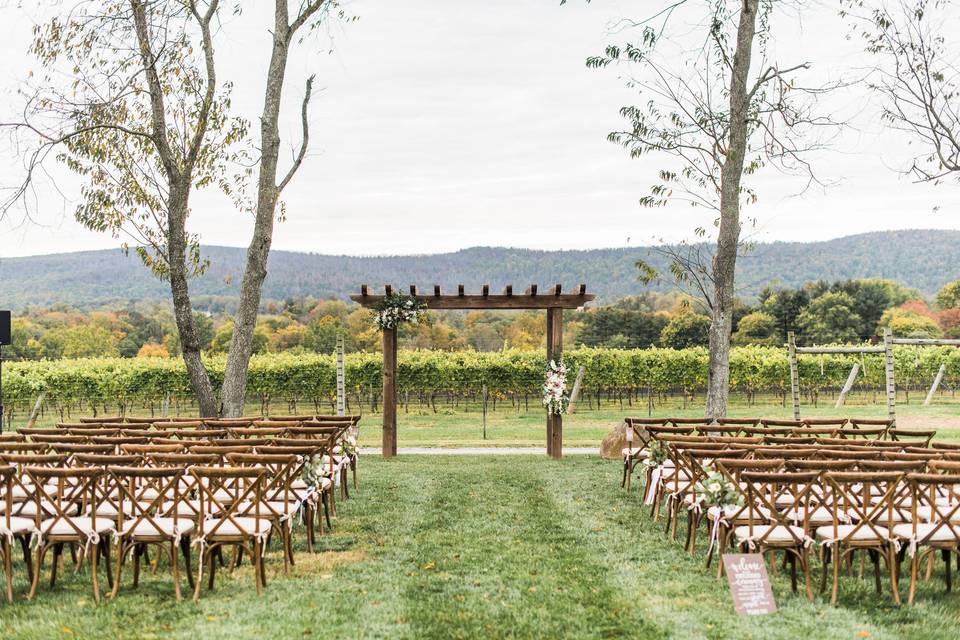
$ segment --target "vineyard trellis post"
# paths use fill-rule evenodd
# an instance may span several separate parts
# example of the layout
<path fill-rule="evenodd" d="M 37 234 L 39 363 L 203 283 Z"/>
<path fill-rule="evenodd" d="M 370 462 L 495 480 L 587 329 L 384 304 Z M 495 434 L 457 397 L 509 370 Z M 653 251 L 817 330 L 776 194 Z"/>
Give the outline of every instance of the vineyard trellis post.
<path fill-rule="evenodd" d="M 895 426 L 896 418 L 896 389 L 894 376 L 893 338 L 891 328 L 885 327 L 883 335 L 886 390 L 887 400 L 888 418 Z"/>
<path fill-rule="evenodd" d="M 578 309 L 594 299 L 594 295 L 586 293 L 586 284 L 581 284 L 571 293 L 563 293 L 561 284 L 555 284 L 544 292 L 538 292 L 538 285 L 533 284 L 523 293 L 514 293 L 513 284 L 506 285 L 502 294 L 491 294 L 489 285 L 482 285 L 480 294 L 466 294 L 464 284 L 458 284 L 456 294 L 442 294 L 440 284 L 435 284 L 431 293 L 418 294 L 416 285 L 410 285 L 409 294 L 428 309 L 449 310 L 547 310 L 547 358 L 558 360 L 562 357 L 563 309 Z M 386 458 L 394 457 L 397 451 L 396 393 L 397 337 L 395 329 L 383 329 L 383 444 L 382 455 Z M 562 458 L 562 415 L 547 413 L 547 454 L 554 458 Z M 360 293 L 351 295 L 351 299 L 366 308 L 371 308 L 393 292 L 392 285 L 385 285 L 383 295 L 372 294 L 366 284 L 360 286 Z"/>
<path fill-rule="evenodd" d="M 346 415 L 345 402 L 345 376 L 344 353 L 344 338 L 342 332 L 338 332 L 336 340 L 336 408 L 338 417 Z"/>

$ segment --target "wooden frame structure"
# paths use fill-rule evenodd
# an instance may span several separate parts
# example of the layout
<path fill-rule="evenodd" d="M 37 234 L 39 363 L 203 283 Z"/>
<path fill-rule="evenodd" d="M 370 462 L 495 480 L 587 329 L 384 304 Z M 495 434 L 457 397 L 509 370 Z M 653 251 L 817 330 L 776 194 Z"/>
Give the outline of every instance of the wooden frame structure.
<path fill-rule="evenodd" d="M 949 346 L 960 347 L 960 339 L 944 339 L 898 338 L 894 337 L 890 328 L 884 328 L 883 343 L 876 345 L 821 347 L 797 347 L 794 332 L 788 332 L 788 348 L 794 420 L 800 420 L 799 378 L 797 354 L 884 354 L 886 399 L 889 419 L 896 425 L 896 393 L 893 348 L 896 345 L 929 346 Z M 838 400 L 838 408 L 853 384 L 858 366 L 856 364 L 841 392 L 841 400 Z M 927 405 L 940 383 L 946 368 L 942 364 L 925 401 Z"/>
<path fill-rule="evenodd" d="M 480 294 L 467 294 L 464 285 L 459 284 L 456 293 L 443 294 L 440 285 L 434 285 L 430 293 L 419 293 L 415 284 L 409 286 L 409 294 L 424 304 L 427 309 L 450 310 L 546 310 L 547 360 L 559 360 L 562 353 L 563 310 L 580 308 L 594 299 L 594 295 L 586 293 L 586 284 L 581 284 L 571 293 L 563 293 L 561 284 L 557 284 L 540 293 L 537 285 L 533 284 L 522 293 L 515 293 L 512 285 L 507 285 L 501 294 L 491 294 L 489 285 L 482 285 Z M 396 329 L 384 329 L 383 334 L 383 427 L 382 454 L 385 459 L 397 454 L 397 399 L 396 390 L 397 340 Z M 547 455 L 558 459 L 562 457 L 562 416 L 549 414 L 547 418 Z M 391 285 L 385 285 L 383 294 L 373 294 L 367 285 L 362 285 L 359 294 L 350 295 L 351 299 L 365 307 L 371 307 L 396 292 Z"/>

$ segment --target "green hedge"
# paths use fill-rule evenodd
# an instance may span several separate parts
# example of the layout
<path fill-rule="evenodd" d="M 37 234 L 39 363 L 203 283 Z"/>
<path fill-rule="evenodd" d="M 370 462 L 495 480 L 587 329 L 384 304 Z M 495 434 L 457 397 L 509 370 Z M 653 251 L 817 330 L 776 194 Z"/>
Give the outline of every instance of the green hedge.
<path fill-rule="evenodd" d="M 92 399 L 159 399 L 168 393 L 185 397 L 191 392 L 182 360 L 149 358 L 127 359 L 114 358 L 7 363 L 3 373 L 3 391 L 6 403 L 30 403 L 42 389 L 53 402 L 70 403 Z M 399 353 L 398 380 L 399 391 L 434 393 L 477 393 L 484 384 L 491 393 L 538 393 L 545 366 L 544 352 L 510 351 L 493 353 L 412 351 Z M 586 367 L 585 386 L 592 390 L 648 389 L 658 392 L 703 389 L 706 382 L 707 354 L 704 348 L 623 350 L 580 348 L 563 354 L 572 378 L 580 365 Z M 335 394 L 335 358 L 325 355 L 273 354 L 252 357 L 248 388 L 251 396 L 291 397 L 325 399 Z M 784 391 L 789 388 L 789 370 L 786 349 L 767 347 L 737 347 L 731 352 L 731 387 L 738 392 Z M 895 351 L 897 385 L 929 385 L 941 363 L 947 363 L 946 383 L 952 386 L 960 380 L 960 350 L 948 347 L 897 347 Z M 806 391 L 841 386 L 859 355 L 800 356 L 801 388 Z M 349 354 L 346 358 L 347 387 L 353 392 L 379 389 L 381 377 L 381 354 Z M 857 384 L 883 386 L 882 356 L 872 355 L 862 359 L 866 372 Z M 206 362 L 216 387 L 222 382 L 225 358 L 213 358 Z"/>

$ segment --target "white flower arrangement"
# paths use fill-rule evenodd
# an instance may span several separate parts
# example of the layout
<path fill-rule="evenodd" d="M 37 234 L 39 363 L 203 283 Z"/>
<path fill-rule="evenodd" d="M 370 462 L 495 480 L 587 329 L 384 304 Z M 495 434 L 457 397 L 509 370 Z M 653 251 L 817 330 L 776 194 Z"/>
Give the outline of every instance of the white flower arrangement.
<path fill-rule="evenodd" d="M 303 481 L 310 487 L 317 489 L 321 487 L 323 479 L 327 477 L 328 465 L 325 464 L 324 457 L 320 455 L 314 455 L 306 462 L 303 468 L 302 477 Z"/>
<path fill-rule="evenodd" d="M 643 460 L 643 464 L 648 467 L 657 467 L 665 463 L 669 456 L 667 445 L 660 441 L 654 440 L 647 449 L 647 457 Z"/>
<path fill-rule="evenodd" d="M 553 415 L 559 415 L 565 413 L 569 402 L 569 398 L 566 394 L 566 382 L 567 370 L 565 365 L 551 360 L 548 366 L 543 387 L 543 394 L 542 403 L 549 413 Z"/>
<path fill-rule="evenodd" d="M 415 297 L 395 293 L 387 296 L 374 305 L 375 314 L 374 321 L 379 330 L 395 329 L 402 323 L 419 321 L 426 305 Z"/>
<path fill-rule="evenodd" d="M 713 468 L 709 468 L 706 478 L 698 482 L 694 487 L 694 492 L 705 506 L 712 507 L 739 507 L 744 505 L 744 499 L 742 493 L 737 489 L 729 478 Z"/>

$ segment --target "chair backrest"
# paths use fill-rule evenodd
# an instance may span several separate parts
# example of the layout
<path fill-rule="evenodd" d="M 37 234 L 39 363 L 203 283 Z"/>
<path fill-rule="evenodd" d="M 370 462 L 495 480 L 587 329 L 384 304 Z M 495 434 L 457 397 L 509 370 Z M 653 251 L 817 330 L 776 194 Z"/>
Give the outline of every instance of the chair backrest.
<path fill-rule="evenodd" d="M 747 524 L 749 537 L 752 544 L 764 545 L 774 533 L 774 527 L 787 534 L 795 545 L 805 545 L 812 502 L 812 491 L 820 474 L 815 471 L 784 472 L 744 471 L 740 475 L 738 484 L 734 486 L 746 496 L 746 504 L 759 508 L 748 510 Z M 757 522 L 756 511 L 763 511 L 766 522 Z M 802 522 L 794 517 L 802 514 Z M 802 531 L 795 530 L 794 526 L 800 526 Z"/>
<path fill-rule="evenodd" d="M 795 429 L 802 427 L 806 424 L 802 421 L 798 420 L 774 419 L 762 419 L 759 424 L 764 427 L 783 427 Z"/>
<path fill-rule="evenodd" d="M 726 426 L 731 426 L 750 427 L 758 425 L 760 422 L 760 418 L 730 418 L 724 417 L 715 419 L 714 421 L 717 425 Z"/>
<path fill-rule="evenodd" d="M 816 438 L 810 437 L 784 436 L 765 436 L 763 441 L 767 444 L 774 445 L 784 445 L 796 447 L 808 445 L 812 445 L 816 443 Z"/>
<path fill-rule="evenodd" d="M 183 429 L 180 428 L 168 431 L 168 437 L 174 437 L 186 440 L 191 439 L 211 440 L 220 438 L 227 435 L 226 429 L 208 429 L 204 428 L 190 429 Z"/>
<path fill-rule="evenodd" d="M 182 485 L 180 481 L 184 477 L 185 471 L 183 467 L 144 467 L 112 466 L 107 469 L 117 489 L 118 530 L 136 530 L 139 535 L 155 535 L 159 536 L 176 535 L 181 508 L 168 509 L 173 523 L 173 532 L 164 529 L 161 523 L 156 520 L 156 514 L 163 511 L 162 506 L 169 503 L 176 505 L 182 498 L 181 491 Z"/>
<path fill-rule="evenodd" d="M 934 441 L 930 443 L 930 448 L 951 451 L 960 451 L 960 442 L 938 441 Z"/>
<path fill-rule="evenodd" d="M 237 467 L 251 467 L 264 469 L 267 473 L 263 489 L 263 498 L 265 502 L 282 502 L 284 507 L 296 498 L 291 489 L 292 484 L 302 473 L 306 457 L 293 454 L 258 454 L 228 454 L 227 459 L 230 464 Z M 269 504 L 267 506 L 275 516 L 285 516 L 286 510 L 278 511 Z"/>
<path fill-rule="evenodd" d="M 124 444 L 120 445 L 119 449 L 122 453 L 138 455 L 145 455 L 157 453 L 174 453 L 184 451 L 183 444 Z"/>
<path fill-rule="evenodd" d="M 904 473 L 894 470 L 888 471 L 828 472 L 822 475 L 827 489 L 828 502 L 833 516 L 832 523 L 834 539 L 853 539 L 863 530 L 867 530 L 872 538 L 885 542 L 889 535 L 882 528 L 890 529 L 904 518 L 897 506 L 903 501 L 897 493 L 905 488 Z M 853 525 L 841 535 L 839 526 L 848 523 Z"/>
<path fill-rule="evenodd" d="M 221 459 L 220 455 L 212 454 L 178 453 L 149 453 L 145 455 L 147 461 L 151 466 L 160 467 L 171 467 L 211 466 L 219 463 Z"/>
<path fill-rule="evenodd" d="M 855 427 L 862 426 L 878 426 L 891 427 L 894 421 L 887 419 L 853 418 L 849 418 L 850 425 Z"/>
<path fill-rule="evenodd" d="M 88 539 L 88 533 L 74 521 L 78 505 L 82 512 L 89 513 L 93 531 L 96 531 L 96 512 L 100 501 L 96 485 L 105 472 L 98 467 L 68 467 L 24 466 L 22 470 L 33 488 L 32 496 L 35 507 L 35 524 L 39 529 L 43 520 L 45 527 L 53 528 L 58 522 L 66 522 L 70 531 L 69 535 L 81 540 Z"/>
<path fill-rule="evenodd" d="M 24 453 L 29 452 L 40 453 L 49 451 L 49 447 L 48 443 L 42 443 L 18 441 L 5 441 L 0 443 L 0 453 L 6 452 L 9 453 L 22 452 Z"/>
<path fill-rule="evenodd" d="M 79 423 L 84 424 L 93 424 L 100 423 L 104 424 L 111 423 L 121 423 L 125 420 L 123 416 L 112 416 L 108 417 L 104 416 L 105 417 L 82 417 L 78 419 Z"/>
<path fill-rule="evenodd" d="M 822 472 L 831 471 L 853 471 L 859 466 L 860 460 L 829 459 L 814 458 L 810 459 L 794 459 L 786 461 L 786 469 L 793 471 L 818 471 Z"/>
<path fill-rule="evenodd" d="M 885 427 L 846 427 L 838 429 L 836 432 L 837 437 L 843 439 L 853 439 L 878 440 L 884 436 L 887 431 Z"/>
<path fill-rule="evenodd" d="M 833 427 L 840 428 L 845 427 L 848 423 L 848 418 L 837 417 L 839 418 L 807 418 L 802 420 L 803 424 L 809 427 Z"/>
<path fill-rule="evenodd" d="M 759 458 L 781 458 L 789 460 L 796 459 L 804 459 L 809 458 L 817 453 L 817 449 L 813 447 L 773 445 L 764 445 L 766 446 L 755 447 L 753 451 L 755 456 Z"/>
<path fill-rule="evenodd" d="M 51 430 L 44 430 L 47 432 L 40 434 L 31 434 L 30 439 L 35 442 L 70 444 L 74 444 L 89 443 L 88 437 L 83 435 L 72 435 L 65 433 L 55 432 Z"/>
<path fill-rule="evenodd" d="M 216 535 L 228 521 L 242 534 L 246 530 L 236 519 L 241 516 L 259 519 L 268 515 L 263 512 L 263 488 L 268 473 L 266 469 L 255 467 L 214 467 L 198 466 L 190 468 L 188 472 L 196 481 L 200 511 L 198 519 L 198 537 L 202 539 Z M 206 518 L 211 514 L 216 514 L 216 520 L 211 521 Z M 246 506 L 253 505 L 253 513 L 246 512 Z"/>
<path fill-rule="evenodd" d="M 90 442 L 94 444 L 109 444 L 118 447 L 122 445 L 133 444 L 145 444 L 149 442 L 149 438 L 143 437 L 115 436 L 110 436 L 106 437 L 102 436 L 90 436 Z"/>
<path fill-rule="evenodd" d="M 114 465 L 131 466 L 139 466 L 142 462 L 142 456 L 128 454 L 124 455 L 112 454 L 87 454 L 82 453 L 73 455 L 72 463 L 77 466 L 93 466 L 103 468 Z"/>
<path fill-rule="evenodd" d="M 912 540 L 921 542 L 925 539 L 937 539 L 938 533 L 944 529 L 949 530 L 949 539 L 960 539 L 960 518 L 957 514 L 960 509 L 960 473 L 911 473 L 906 476 L 912 496 Z M 920 520 L 917 509 L 923 505 L 929 510 L 925 521 L 933 526 L 923 532 L 922 539 L 918 540 L 918 531 Z M 935 462 L 930 465 L 944 464 Z"/>
<path fill-rule="evenodd" d="M 937 433 L 937 429 L 926 429 L 906 428 L 892 427 L 888 429 L 887 434 L 890 439 L 899 441 L 908 440 L 914 440 L 922 442 L 926 447 Z"/>

